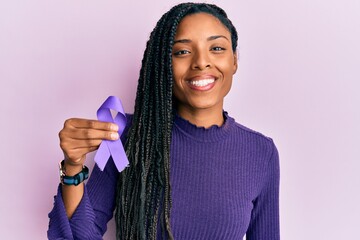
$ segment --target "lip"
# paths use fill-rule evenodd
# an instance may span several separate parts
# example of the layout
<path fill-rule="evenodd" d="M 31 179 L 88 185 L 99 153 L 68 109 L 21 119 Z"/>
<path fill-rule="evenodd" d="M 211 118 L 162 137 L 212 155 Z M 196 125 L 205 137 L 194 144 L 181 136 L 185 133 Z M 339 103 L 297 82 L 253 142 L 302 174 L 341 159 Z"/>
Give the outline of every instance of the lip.
<path fill-rule="evenodd" d="M 187 87 L 188 85 L 190 89 L 198 91 L 208 91 L 212 89 L 215 85 L 218 78 L 213 75 L 209 74 L 203 74 L 201 75 L 197 75 L 192 77 L 187 80 L 186 79 Z M 214 79 L 214 82 L 207 84 L 203 86 L 200 86 L 189 83 L 193 81 L 205 80 L 207 79 Z"/>
<path fill-rule="evenodd" d="M 202 74 L 200 75 L 196 75 L 191 77 L 186 80 L 189 81 L 194 81 L 203 79 L 207 79 L 214 78 L 216 82 L 217 78 L 217 77 L 211 74 Z"/>

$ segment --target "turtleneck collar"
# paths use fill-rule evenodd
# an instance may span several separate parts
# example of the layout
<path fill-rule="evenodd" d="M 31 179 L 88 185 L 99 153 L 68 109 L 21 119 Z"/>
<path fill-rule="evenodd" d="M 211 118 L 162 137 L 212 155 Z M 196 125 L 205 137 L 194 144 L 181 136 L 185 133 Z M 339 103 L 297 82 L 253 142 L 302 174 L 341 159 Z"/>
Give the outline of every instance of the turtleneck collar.
<path fill-rule="evenodd" d="M 227 112 L 223 111 L 224 122 L 222 126 L 213 125 L 208 128 L 203 127 L 199 127 L 178 115 L 179 114 L 175 113 L 174 123 L 174 127 L 180 130 L 182 133 L 195 140 L 203 142 L 216 142 L 221 140 L 230 132 L 232 127 L 233 127 L 235 122 L 233 118 L 229 117 Z"/>

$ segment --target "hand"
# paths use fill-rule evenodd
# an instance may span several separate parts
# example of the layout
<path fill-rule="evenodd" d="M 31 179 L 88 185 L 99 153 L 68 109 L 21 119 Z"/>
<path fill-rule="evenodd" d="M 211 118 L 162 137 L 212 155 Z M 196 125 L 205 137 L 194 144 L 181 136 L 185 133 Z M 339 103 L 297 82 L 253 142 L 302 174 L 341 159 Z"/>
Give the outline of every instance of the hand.
<path fill-rule="evenodd" d="M 84 164 L 86 154 L 90 152 L 95 151 L 99 146 L 102 140 L 115 140 L 119 139 L 118 128 L 117 124 L 106 122 L 101 122 L 96 120 L 80 119 L 76 118 L 72 118 L 65 121 L 63 129 L 59 133 L 60 142 L 60 146 L 64 153 L 65 159 L 65 164 L 68 166 L 76 166 L 78 167 Z"/>

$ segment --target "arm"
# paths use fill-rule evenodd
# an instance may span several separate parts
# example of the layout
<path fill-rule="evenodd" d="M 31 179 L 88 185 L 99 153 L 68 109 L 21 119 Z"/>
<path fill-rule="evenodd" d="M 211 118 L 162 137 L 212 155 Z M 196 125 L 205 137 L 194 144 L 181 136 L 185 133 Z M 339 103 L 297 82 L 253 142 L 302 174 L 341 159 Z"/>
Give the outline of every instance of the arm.
<path fill-rule="evenodd" d="M 61 185 L 61 193 L 68 218 L 71 218 L 82 198 L 84 193 L 84 182 L 83 182 L 76 186 L 74 185 Z M 82 169 L 82 165 L 70 165 L 67 160 L 66 162 L 65 160 L 65 164 L 66 174 L 68 176 L 73 176 L 80 172 Z"/>
<path fill-rule="evenodd" d="M 59 132 L 60 146 L 64 153 L 66 174 L 69 176 L 73 176 L 79 172 L 80 172 L 85 161 L 86 154 L 97 149 L 101 143 L 103 139 L 110 140 L 117 140 L 119 137 L 118 130 L 118 126 L 112 123 L 102 122 L 94 120 L 80 119 L 73 118 L 65 121 L 63 129 Z M 84 184 L 82 183 L 77 186 L 62 186 L 62 196 L 68 218 L 70 219 L 80 202 L 84 193 Z"/>
<path fill-rule="evenodd" d="M 96 195 L 104 196 L 108 199 L 113 199 L 115 190 L 113 186 L 116 186 L 117 174 L 112 173 L 115 168 L 109 164 L 103 174 L 95 165 L 91 179 L 97 180 L 89 180 L 88 188 L 82 183 L 77 186 L 59 186 L 53 209 L 49 215 L 50 221 L 48 235 L 49 239 L 79 239 L 101 239 L 101 235 L 105 232 L 109 211 L 111 219 L 113 206 L 111 204 L 106 206 L 107 211 L 97 214 L 94 208 L 97 203 L 89 199 L 96 199 Z M 64 128 L 59 132 L 60 145 L 64 153 L 66 173 L 69 177 L 80 172 L 84 163 L 86 154 L 97 149 L 103 139 L 114 140 L 120 138 L 117 132 L 118 128 L 115 124 L 96 121 L 97 120 L 77 119 L 76 118 L 65 121 Z M 92 191 L 93 195 L 89 195 L 88 191 Z M 100 218 L 99 222 L 94 218 Z M 106 217 L 102 217 L 105 213 Z"/>
<path fill-rule="evenodd" d="M 267 168 L 267 173 L 264 181 L 264 185 L 261 192 L 255 200 L 249 227 L 246 236 L 247 240 L 280 240 L 279 213 L 279 178 L 280 174 L 279 165 L 279 160 L 278 151 L 273 143 L 273 149 Z"/>
<path fill-rule="evenodd" d="M 115 198 L 118 173 L 112 160 L 110 159 L 103 172 L 95 165 L 93 171 L 87 184 L 83 187 L 84 193 L 76 209 L 73 213 L 71 219 L 68 218 L 65 207 L 63 198 L 63 189 L 60 184 L 58 189 L 58 193 L 55 199 L 53 210 L 49 213 L 50 223 L 49 221 L 48 238 L 51 239 L 101 239 L 107 228 L 106 223 L 112 218 L 115 205 Z"/>

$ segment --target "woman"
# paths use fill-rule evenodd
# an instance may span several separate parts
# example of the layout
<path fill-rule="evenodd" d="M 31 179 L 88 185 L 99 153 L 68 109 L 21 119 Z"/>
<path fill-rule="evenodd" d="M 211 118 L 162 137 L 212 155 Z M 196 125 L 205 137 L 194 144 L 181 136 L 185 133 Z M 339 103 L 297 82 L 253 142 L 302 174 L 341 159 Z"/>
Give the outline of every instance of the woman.
<path fill-rule="evenodd" d="M 224 11 L 215 5 L 207 4 L 184 3 L 176 6 L 163 15 L 152 32 L 145 51 L 139 78 L 134 115 L 128 117 L 127 127 L 122 136 L 130 166 L 119 174 L 111 158 L 102 173 L 96 165 L 86 186 L 82 182 L 77 186 L 60 184 L 50 219 L 48 234 L 49 239 L 101 239 L 106 229 L 106 224 L 112 217 L 115 208 L 117 239 L 241 239 L 246 233 L 247 239 L 279 239 L 279 162 L 276 148 L 271 139 L 238 124 L 223 109 L 224 98 L 230 90 L 233 76 L 237 69 L 237 32 Z M 67 176 L 72 176 L 82 171 L 86 154 L 97 149 L 103 139 L 114 140 L 119 138 L 116 125 L 93 120 L 79 119 L 68 119 L 59 135 L 62 149 L 65 155 L 64 166 Z"/>

